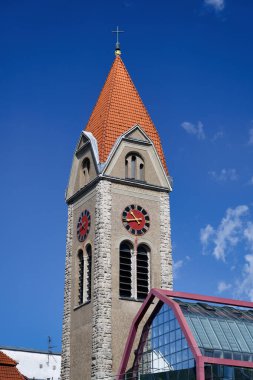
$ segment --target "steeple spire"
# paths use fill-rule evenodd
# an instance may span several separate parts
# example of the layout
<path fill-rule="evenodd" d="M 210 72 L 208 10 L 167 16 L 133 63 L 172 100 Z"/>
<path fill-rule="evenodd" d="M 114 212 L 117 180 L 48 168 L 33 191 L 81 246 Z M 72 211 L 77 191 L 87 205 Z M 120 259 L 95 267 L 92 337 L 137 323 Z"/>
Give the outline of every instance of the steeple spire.
<path fill-rule="evenodd" d="M 123 30 L 119 30 L 119 28 L 117 25 L 117 30 L 113 31 L 112 32 L 112 33 L 116 33 L 117 38 L 116 43 L 115 54 L 116 56 L 121 55 L 121 52 L 119 38 L 119 33 L 123 33 L 124 32 Z"/>
<path fill-rule="evenodd" d="M 137 124 L 141 127 L 153 142 L 166 172 L 168 172 L 162 147 L 158 133 L 144 105 L 120 56 L 117 54 L 105 83 L 85 129 L 87 132 L 91 132 L 97 140 L 100 160 L 105 163 L 112 148 L 118 137 Z"/>

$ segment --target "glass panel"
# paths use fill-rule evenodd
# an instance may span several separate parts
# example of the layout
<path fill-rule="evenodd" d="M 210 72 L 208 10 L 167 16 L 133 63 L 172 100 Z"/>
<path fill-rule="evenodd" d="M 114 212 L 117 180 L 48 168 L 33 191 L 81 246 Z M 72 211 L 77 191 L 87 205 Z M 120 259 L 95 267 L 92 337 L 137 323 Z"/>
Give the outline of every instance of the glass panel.
<path fill-rule="evenodd" d="M 226 321 L 222 321 L 221 320 L 220 325 L 225 335 L 230 346 L 229 349 L 232 351 L 240 351 L 239 345 L 238 344 L 233 334 L 232 333 L 231 328 L 230 330 L 228 323 Z"/>
<path fill-rule="evenodd" d="M 251 326 L 247 323 L 242 323 L 238 322 L 237 324 L 240 331 L 246 342 L 250 352 L 253 352 L 253 340 L 252 336 L 250 332 L 250 328 Z"/>
<path fill-rule="evenodd" d="M 236 341 L 239 346 L 239 350 L 245 352 L 250 352 L 250 350 L 247 344 L 246 344 L 244 339 L 237 325 L 237 322 L 229 322 L 229 326 L 233 334 Z M 235 350 L 234 350 L 232 351 L 237 351 Z"/>
<path fill-rule="evenodd" d="M 219 342 L 218 338 L 217 338 L 215 333 L 209 320 L 207 319 L 201 318 L 201 322 L 204 329 L 213 348 L 216 349 L 221 349 L 221 344 L 220 346 Z"/>
<path fill-rule="evenodd" d="M 213 319 L 210 319 L 210 324 L 211 324 L 216 335 L 218 339 L 222 349 L 225 350 L 229 350 L 230 348 L 230 347 L 222 329 L 218 321 Z"/>
<path fill-rule="evenodd" d="M 199 347 L 201 347 L 201 342 L 197 333 L 193 325 L 189 316 L 185 316 L 186 319 L 191 331 L 194 335 L 194 337 Z"/>
<path fill-rule="evenodd" d="M 212 348 L 212 346 L 210 342 L 200 321 L 198 317 L 193 316 L 191 319 L 193 326 L 194 326 L 200 341 L 201 341 L 201 347 Z"/>
<path fill-rule="evenodd" d="M 167 305 L 163 305 L 158 313 L 153 320 L 149 329 L 149 333 L 145 332 L 146 342 L 143 341 L 143 337 L 141 338 L 143 343 L 139 347 L 133 367 L 136 372 L 136 379 L 173 379 L 177 380 L 181 379 L 192 380 L 196 380 L 195 373 L 195 361 L 186 339 L 181 329 L 172 310 Z M 193 370 L 188 370 L 193 368 Z"/>
<path fill-rule="evenodd" d="M 205 380 L 253 380 L 253 369 L 251 368 L 236 367 L 230 366 L 225 366 L 214 364 L 207 364 L 209 365 L 205 365 Z"/>

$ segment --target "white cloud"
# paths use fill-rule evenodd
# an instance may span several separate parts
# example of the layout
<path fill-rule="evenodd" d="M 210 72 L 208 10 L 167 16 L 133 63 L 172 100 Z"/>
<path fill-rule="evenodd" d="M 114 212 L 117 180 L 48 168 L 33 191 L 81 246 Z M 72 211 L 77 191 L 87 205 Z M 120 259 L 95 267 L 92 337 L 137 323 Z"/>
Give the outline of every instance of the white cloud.
<path fill-rule="evenodd" d="M 220 281 L 218 284 L 218 285 L 217 289 L 219 293 L 221 293 L 225 291 L 230 289 L 232 286 L 232 284 L 228 283 L 227 283 L 224 281 Z"/>
<path fill-rule="evenodd" d="M 253 301 L 253 221 L 249 219 L 249 207 L 246 205 L 240 205 L 236 207 L 227 209 L 225 215 L 215 228 L 209 224 L 200 230 L 200 240 L 204 249 L 209 251 L 216 259 L 228 262 L 230 270 L 229 280 L 223 280 L 218 283 L 217 289 L 219 293 L 231 289 L 234 297 L 247 298 Z M 233 255 L 229 261 L 231 250 L 233 250 Z M 231 272 L 233 272 L 233 280 L 231 280 Z M 247 254 L 242 255 L 242 252 L 246 252 Z"/>
<path fill-rule="evenodd" d="M 253 129 L 252 127 L 249 131 L 249 139 L 248 143 L 249 145 L 253 145 Z"/>
<path fill-rule="evenodd" d="M 235 295 L 238 297 L 245 295 L 252 301 L 253 301 L 253 254 L 244 255 L 245 263 L 243 270 L 242 279 L 238 280 L 237 279 L 236 286 Z"/>
<path fill-rule="evenodd" d="M 174 262 L 176 261 L 173 261 L 173 272 L 174 278 L 177 278 L 178 277 L 178 273 L 180 269 L 183 265 L 183 260 L 177 260 L 179 261 Z"/>
<path fill-rule="evenodd" d="M 207 246 L 209 242 L 209 240 L 215 233 L 215 231 L 213 227 L 209 224 L 206 227 L 200 230 L 200 237 L 201 243 L 205 246 Z"/>
<path fill-rule="evenodd" d="M 253 185 L 253 176 L 252 176 L 249 182 L 250 185 Z"/>
<path fill-rule="evenodd" d="M 251 253 L 244 256 L 245 263 L 243 269 L 242 278 L 236 282 L 236 290 L 235 295 L 241 297 L 242 295 L 246 295 L 252 302 L 253 300 L 253 222 L 249 221 L 246 226 L 244 230 L 244 236 L 248 244 L 248 248 L 250 252 Z"/>
<path fill-rule="evenodd" d="M 204 128 L 202 122 L 199 121 L 196 125 L 192 124 L 193 123 L 187 122 L 186 121 L 182 123 L 181 126 L 186 132 L 190 134 L 195 135 L 198 139 L 203 140 L 206 138 L 204 131 Z"/>
<path fill-rule="evenodd" d="M 231 181 L 235 181 L 238 179 L 238 175 L 236 169 L 227 169 L 223 168 L 219 173 L 215 171 L 210 171 L 209 174 L 213 179 L 219 182 Z"/>
<path fill-rule="evenodd" d="M 205 251 L 211 244 L 212 248 L 212 253 L 214 257 L 218 260 L 226 261 L 225 260 L 229 250 L 234 247 L 245 237 L 243 232 L 244 230 L 244 221 L 243 217 L 248 213 L 248 206 L 244 205 L 240 205 L 233 209 L 228 208 L 225 215 L 215 230 L 210 224 L 200 231 L 200 239 Z"/>
<path fill-rule="evenodd" d="M 244 236 L 248 242 L 252 251 L 253 251 L 253 224 L 252 222 L 248 222 L 247 225 L 246 229 L 244 231 Z"/>
<path fill-rule="evenodd" d="M 220 11 L 224 9 L 225 5 L 225 4 L 224 0 L 204 0 L 205 4 L 209 6 L 212 6 L 216 11 Z"/>
<path fill-rule="evenodd" d="M 223 131 L 219 131 L 215 133 L 212 139 L 213 142 L 223 137 L 224 135 Z"/>

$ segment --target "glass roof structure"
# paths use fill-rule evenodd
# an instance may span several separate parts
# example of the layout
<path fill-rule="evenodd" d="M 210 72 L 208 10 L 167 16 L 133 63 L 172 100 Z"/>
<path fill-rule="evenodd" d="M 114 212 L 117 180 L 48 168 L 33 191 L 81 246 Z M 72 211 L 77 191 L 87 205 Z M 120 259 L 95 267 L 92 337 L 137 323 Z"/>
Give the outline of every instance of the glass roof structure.
<path fill-rule="evenodd" d="M 127 379 L 136 380 L 160 380 L 164 379 L 171 380 L 253 380 L 253 303 L 235 300 L 170 291 L 162 289 L 152 289 L 133 321 L 119 370 L 116 379 L 121 380 Z M 142 320 L 145 320 L 139 340 L 135 342 L 138 327 Z"/>
<path fill-rule="evenodd" d="M 205 303 L 189 303 L 176 300 L 179 304 L 182 311 L 197 343 L 199 348 L 203 349 L 206 356 L 215 355 L 218 357 L 224 357 L 231 358 L 233 356 L 228 353 L 234 353 L 249 354 L 253 353 L 253 310 L 247 309 L 240 309 L 230 306 L 224 306 L 212 305 Z M 233 355 L 234 360 L 241 360 L 244 358 L 239 355 Z M 249 356 L 245 355 L 245 360 L 249 360 Z"/>

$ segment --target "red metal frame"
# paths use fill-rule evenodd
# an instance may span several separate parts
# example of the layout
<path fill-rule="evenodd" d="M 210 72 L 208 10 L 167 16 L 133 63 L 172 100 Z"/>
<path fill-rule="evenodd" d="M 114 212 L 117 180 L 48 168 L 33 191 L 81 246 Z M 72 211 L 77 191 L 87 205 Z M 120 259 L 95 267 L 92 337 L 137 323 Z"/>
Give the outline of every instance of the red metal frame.
<path fill-rule="evenodd" d="M 247 368 L 253 368 L 253 362 L 207 357 L 202 355 L 194 337 L 189 327 L 182 311 L 178 303 L 171 298 L 177 298 L 227 305 L 249 308 L 253 308 L 253 303 L 251 302 L 201 295 L 153 288 L 148 295 L 135 317 L 132 323 L 119 369 L 117 375 L 117 380 L 122 380 L 126 369 L 133 346 L 137 331 L 140 323 L 154 299 L 157 298 L 164 303 L 170 306 L 173 310 L 180 326 L 191 349 L 196 361 L 196 370 L 197 380 L 204 380 L 204 367 L 205 363 L 231 366 L 235 366 Z"/>

